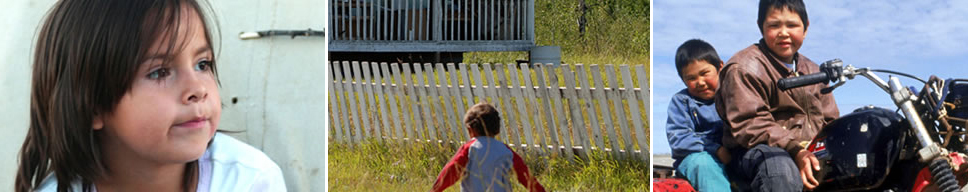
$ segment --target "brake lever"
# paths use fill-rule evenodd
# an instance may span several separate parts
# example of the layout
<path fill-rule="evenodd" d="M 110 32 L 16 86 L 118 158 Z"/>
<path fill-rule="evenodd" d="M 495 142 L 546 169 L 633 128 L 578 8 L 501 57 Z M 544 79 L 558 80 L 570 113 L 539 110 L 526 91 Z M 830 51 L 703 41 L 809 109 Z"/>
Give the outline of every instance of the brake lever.
<path fill-rule="evenodd" d="M 845 81 L 840 81 L 838 82 L 832 86 L 821 89 L 821 93 L 823 94 L 827 94 L 832 92 L 835 89 L 844 84 L 845 84 Z"/>
<path fill-rule="evenodd" d="M 831 80 L 833 82 L 838 82 L 831 86 L 821 89 L 821 94 L 829 94 L 835 89 L 844 84 L 849 79 L 853 79 L 856 72 L 854 70 L 856 69 L 851 65 L 843 66 L 842 60 L 836 59 L 824 63 L 821 68 L 824 72 L 833 77 Z"/>

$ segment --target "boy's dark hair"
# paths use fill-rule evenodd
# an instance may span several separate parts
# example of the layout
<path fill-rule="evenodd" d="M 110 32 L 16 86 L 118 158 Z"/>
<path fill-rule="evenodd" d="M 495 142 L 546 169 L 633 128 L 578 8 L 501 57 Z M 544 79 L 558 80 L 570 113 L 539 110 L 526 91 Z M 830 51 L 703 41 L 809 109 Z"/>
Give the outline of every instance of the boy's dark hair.
<path fill-rule="evenodd" d="M 773 9 L 780 9 L 787 8 L 792 11 L 798 14 L 801 20 L 804 24 L 804 28 L 808 27 L 809 23 L 808 16 L 806 10 L 805 5 L 802 0 L 760 0 L 758 11 L 757 24 L 762 34 L 763 28 L 763 23 L 764 23 L 768 13 Z"/>
<path fill-rule="evenodd" d="M 497 109 L 493 105 L 486 103 L 478 103 L 471 107 L 466 113 L 464 117 L 463 123 L 478 135 L 481 136 L 493 136 L 500 133 L 501 120 Z"/>
<path fill-rule="evenodd" d="M 104 177 L 109 168 L 104 164 L 100 145 L 101 134 L 92 128 L 94 118 L 98 115 L 109 115 L 132 86 L 137 74 L 137 70 L 147 58 L 148 50 L 157 38 L 172 41 L 164 52 L 173 53 L 182 50 L 186 44 L 173 43 L 178 39 L 178 26 L 185 24 L 180 19 L 186 11 L 195 11 L 203 23 L 207 43 L 213 48 L 210 20 L 205 16 L 214 12 L 210 5 L 202 0 L 126 0 L 122 1 L 106 0 L 68 0 L 57 2 L 47 13 L 37 37 L 33 58 L 29 129 L 19 153 L 19 162 L 15 183 L 15 192 L 34 191 L 48 175 L 55 173 L 57 181 L 57 191 L 69 191 L 74 181 L 81 183 L 82 191 L 88 191 L 95 180 Z M 185 190 L 195 185 L 186 185 L 197 176 L 197 160 L 186 165 Z M 212 57 L 211 69 L 217 78 L 216 58 Z"/>
<path fill-rule="evenodd" d="M 682 70 L 692 62 L 697 61 L 705 61 L 714 66 L 718 71 L 721 66 L 719 65 L 722 61 L 713 47 L 706 42 L 699 39 L 691 39 L 679 46 L 677 50 L 675 59 L 676 69 L 681 79 L 682 77 Z"/>

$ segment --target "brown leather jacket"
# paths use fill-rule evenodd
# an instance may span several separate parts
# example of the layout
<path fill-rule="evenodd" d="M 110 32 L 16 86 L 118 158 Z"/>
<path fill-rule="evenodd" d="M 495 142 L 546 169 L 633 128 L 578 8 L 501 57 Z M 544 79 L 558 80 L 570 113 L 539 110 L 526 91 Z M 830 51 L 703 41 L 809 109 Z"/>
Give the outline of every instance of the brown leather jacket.
<path fill-rule="evenodd" d="M 819 72 L 819 66 L 804 56 L 797 54 L 793 56 L 796 61 L 795 73 L 784 65 L 773 55 L 761 39 L 760 43 L 752 45 L 736 53 L 727 63 L 720 73 L 720 87 L 715 97 L 717 110 L 725 125 L 728 134 L 724 134 L 723 145 L 729 148 L 743 147 L 748 149 L 758 144 L 764 144 L 785 149 L 793 156 L 820 131 L 822 127 L 840 115 L 832 94 L 821 94 L 820 90 L 828 86 L 824 84 L 813 85 L 782 91 L 778 88 L 776 82 L 783 78 Z"/>

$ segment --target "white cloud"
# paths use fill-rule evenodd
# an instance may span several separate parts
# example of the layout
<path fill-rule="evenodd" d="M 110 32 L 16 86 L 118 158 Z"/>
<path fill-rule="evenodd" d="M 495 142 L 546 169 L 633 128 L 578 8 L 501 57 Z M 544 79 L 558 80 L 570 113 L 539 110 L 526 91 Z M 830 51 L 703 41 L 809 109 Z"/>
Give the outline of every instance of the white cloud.
<path fill-rule="evenodd" d="M 856 61 L 857 65 L 872 66 L 887 68 L 901 67 L 924 58 L 960 56 L 968 54 L 968 13 L 968 2 L 924 1 L 811 1 L 806 3 L 811 24 L 801 52 L 819 62 L 834 58 L 842 58 L 846 61 Z M 665 55 L 673 55 L 677 46 L 686 40 L 694 38 L 704 39 L 714 45 L 724 59 L 730 57 L 733 53 L 754 43 L 761 37 L 755 24 L 757 2 L 749 0 L 741 1 L 655 1 L 654 34 L 654 54 L 658 56 Z"/>
<path fill-rule="evenodd" d="M 705 40 L 714 46 L 722 57 L 727 57 L 753 43 L 760 38 L 755 24 L 756 16 L 755 1 L 738 1 L 721 2 L 717 1 L 675 1 L 655 2 L 654 25 L 655 55 L 674 55 L 676 48 L 683 42 L 690 39 L 697 38 Z"/>

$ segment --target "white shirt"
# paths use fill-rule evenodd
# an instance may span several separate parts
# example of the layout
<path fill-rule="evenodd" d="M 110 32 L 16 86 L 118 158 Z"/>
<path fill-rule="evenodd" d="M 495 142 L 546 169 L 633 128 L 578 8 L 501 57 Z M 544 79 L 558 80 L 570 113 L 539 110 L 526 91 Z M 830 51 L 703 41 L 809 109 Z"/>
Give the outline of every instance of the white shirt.
<path fill-rule="evenodd" d="M 794 60 L 793 63 L 789 63 L 781 62 L 788 68 L 792 70 L 790 71 L 796 71 L 796 60 Z"/>
<path fill-rule="evenodd" d="M 216 133 L 213 141 L 199 161 L 199 177 L 197 187 L 197 192 L 216 191 L 286 191 L 284 179 L 280 168 L 266 155 L 261 151 L 234 138 L 220 133 Z M 49 192 L 55 192 L 57 188 L 57 179 L 51 173 L 40 185 L 36 187 L 34 191 Z M 80 181 L 73 181 L 71 191 L 82 192 Z"/>

